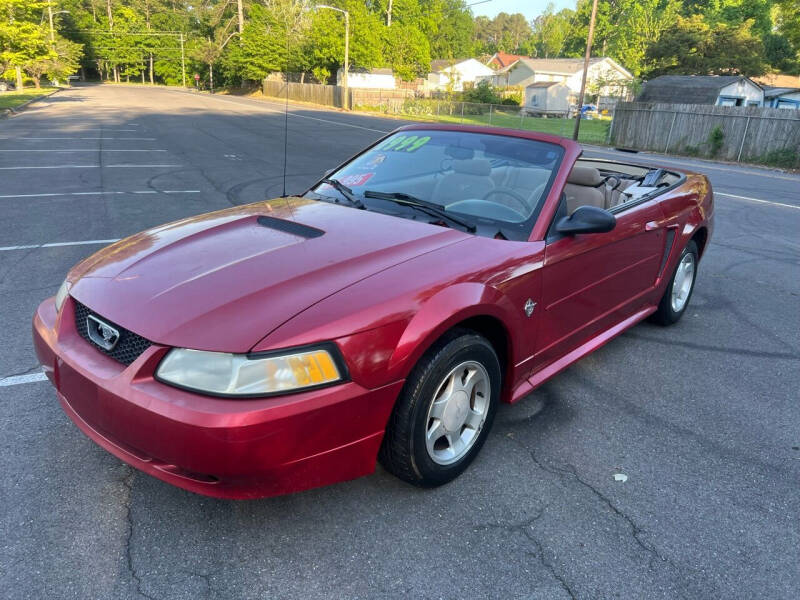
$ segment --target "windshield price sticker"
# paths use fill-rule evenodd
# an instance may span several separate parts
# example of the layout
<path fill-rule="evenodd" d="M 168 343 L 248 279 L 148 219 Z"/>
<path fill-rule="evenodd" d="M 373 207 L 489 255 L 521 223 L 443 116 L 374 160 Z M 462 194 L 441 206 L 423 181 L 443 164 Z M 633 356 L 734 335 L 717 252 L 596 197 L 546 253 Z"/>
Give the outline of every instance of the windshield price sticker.
<path fill-rule="evenodd" d="M 364 185 L 375 173 L 365 173 L 363 174 L 358 174 L 344 175 L 338 178 L 341 183 L 349 187 L 359 187 Z"/>
<path fill-rule="evenodd" d="M 431 139 L 430 136 L 425 136 L 421 137 L 415 136 L 408 136 L 400 135 L 389 140 L 379 148 L 380 150 L 414 152 L 426 144 Z"/>

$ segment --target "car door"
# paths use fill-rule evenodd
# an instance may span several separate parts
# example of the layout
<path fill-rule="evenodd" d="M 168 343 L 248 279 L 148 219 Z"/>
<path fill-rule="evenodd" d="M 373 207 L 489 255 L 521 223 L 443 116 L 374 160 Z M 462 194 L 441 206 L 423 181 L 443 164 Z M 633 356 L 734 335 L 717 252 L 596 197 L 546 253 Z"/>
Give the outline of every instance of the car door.
<path fill-rule="evenodd" d="M 662 210 L 654 199 L 628 207 L 621 205 L 613 211 L 618 222 L 611 232 L 565 236 L 557 234 L 553 226 L 548 237 L 542 274 L 541 318 L 537 339 L 537 350 L 533 362 L 533 372 L 538 371 L 591 340 L 597 335 L 640 310 L 647 301 L 646 297 L 653 289 L 664 253 L 665 241 Z M 565 207 L 560 207 L 552 223 L 565 214 Z"/>

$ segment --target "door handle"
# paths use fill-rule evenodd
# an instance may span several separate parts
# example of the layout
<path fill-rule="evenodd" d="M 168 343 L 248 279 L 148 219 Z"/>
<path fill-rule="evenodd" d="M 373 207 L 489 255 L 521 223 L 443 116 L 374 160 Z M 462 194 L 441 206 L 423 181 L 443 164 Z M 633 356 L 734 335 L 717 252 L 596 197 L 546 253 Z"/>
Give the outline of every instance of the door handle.
<path fill-rule="evenodd" d="M 651 221 L 645 224 L 645 231 L 653 231 L 661 228 L 661 226 L 658 222 L 654 221 Z"/>

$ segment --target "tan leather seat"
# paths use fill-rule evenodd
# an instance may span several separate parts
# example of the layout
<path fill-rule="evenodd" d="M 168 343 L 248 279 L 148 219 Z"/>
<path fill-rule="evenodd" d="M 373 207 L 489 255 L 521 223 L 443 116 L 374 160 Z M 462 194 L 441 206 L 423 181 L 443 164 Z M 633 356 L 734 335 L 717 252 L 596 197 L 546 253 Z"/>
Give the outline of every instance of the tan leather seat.
<path fill-rule="evenodd" d="M 571 215 L 579 206 L 595 206 L 601 208 L 606 208 L 606 200 L 603 188 L 604 180 L 598 169 L 592 167 L 574 166 L 568 177 L 564 190 L 567 201 L 567 214 Z"/>
<path fill-rule="evenodd" d="M 491 178 L 491 163 L 487 160 L 478 159 L 474 160 L 454 160 L 452 164 L 453 172 L 446 175 L 437 183 L 433 193 L 433 200 L 437 203 L 445 205 L 467 199 L 484 198 L 489 191 L 494 189 L 495 185 Z"/>

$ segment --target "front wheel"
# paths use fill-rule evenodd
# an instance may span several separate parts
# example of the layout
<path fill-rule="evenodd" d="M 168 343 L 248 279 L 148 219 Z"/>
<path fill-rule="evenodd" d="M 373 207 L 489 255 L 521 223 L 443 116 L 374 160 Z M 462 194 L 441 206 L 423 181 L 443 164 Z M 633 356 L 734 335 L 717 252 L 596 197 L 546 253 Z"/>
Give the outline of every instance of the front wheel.
<path fill-rule="evenodd" d="M 681 318 L 687 307 L 693 291 L 697 273 L 698 257 L 698 250 L 696 244 L 692 239 L 683 250 L 677 266 L 656 311 L 652 317 L 653 321 L 662 325 L 670 325 L 675 323 Z"/>
<path fill-rule="evenodd" d="M 387 427 L 379 458 L 386 469 L 402 479 L 418 486 L 431 487 L 449 482 L 465 470 L 479 452 L 491 427 L 499 398 L 501 385 L 501 373 L 499 361 L 491 344 L 483 337 L 469 330 L 454 330 L 436 343 L 423 357 L 412 371 L 399 397 Z"/>

